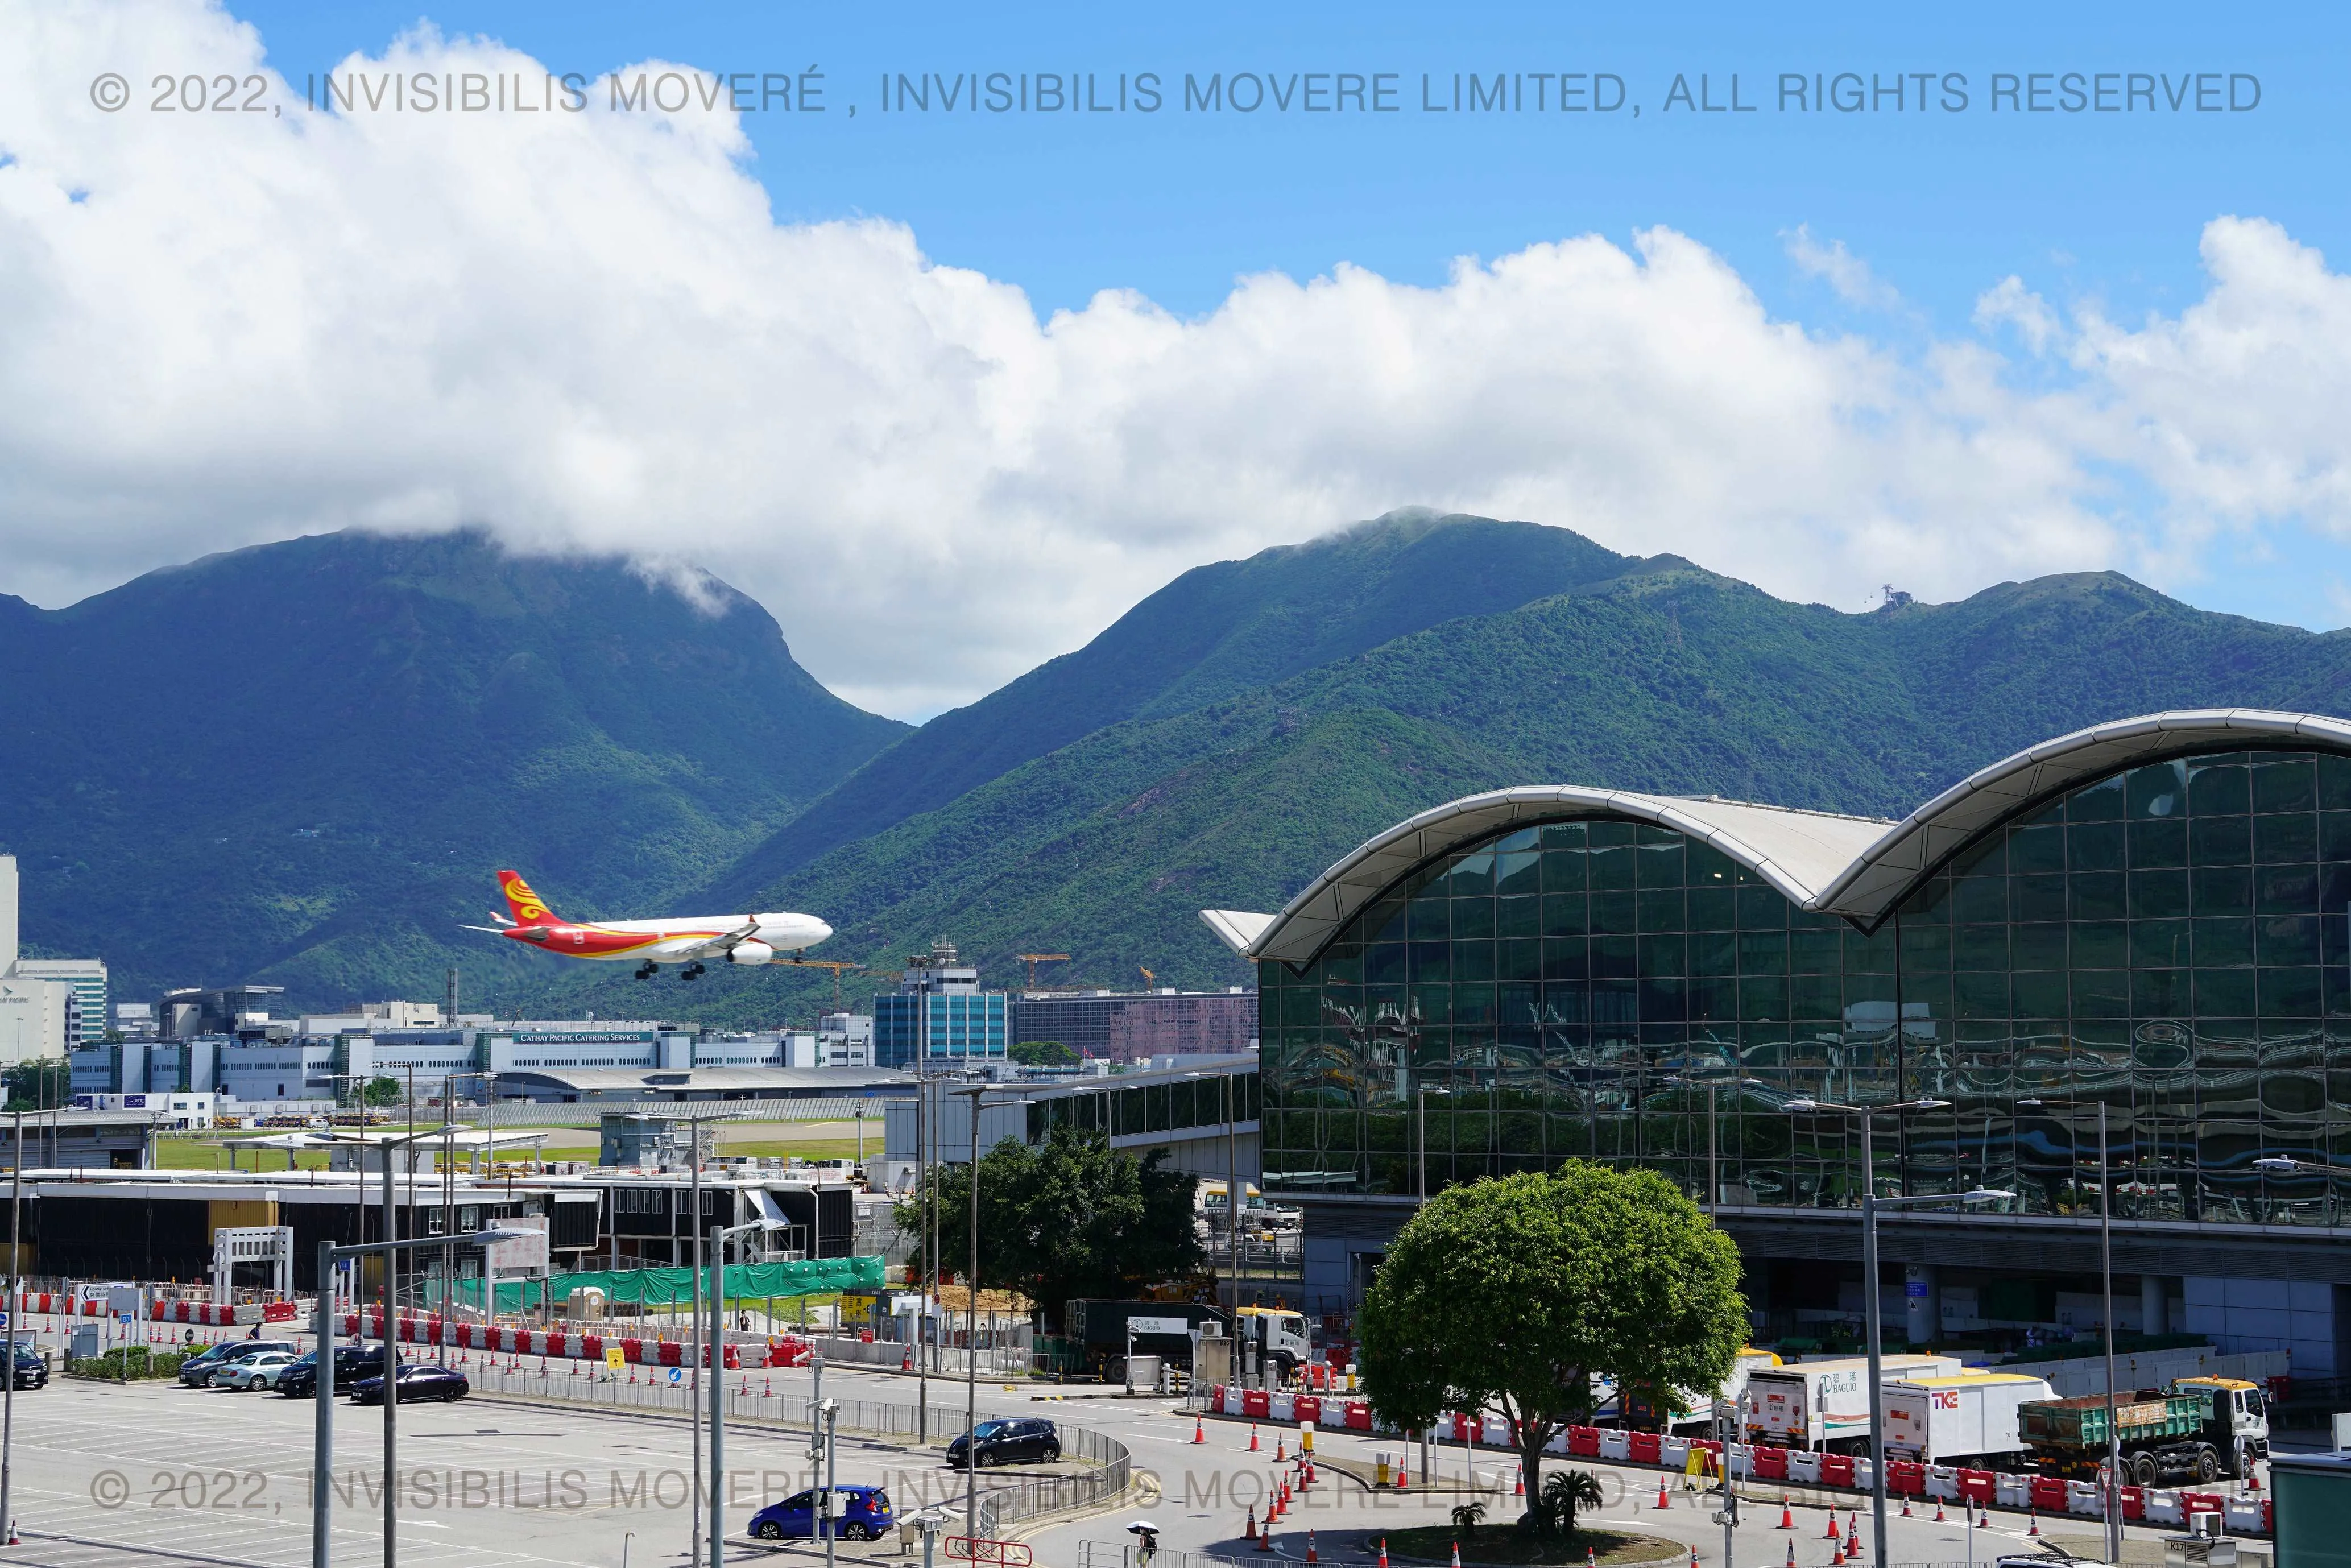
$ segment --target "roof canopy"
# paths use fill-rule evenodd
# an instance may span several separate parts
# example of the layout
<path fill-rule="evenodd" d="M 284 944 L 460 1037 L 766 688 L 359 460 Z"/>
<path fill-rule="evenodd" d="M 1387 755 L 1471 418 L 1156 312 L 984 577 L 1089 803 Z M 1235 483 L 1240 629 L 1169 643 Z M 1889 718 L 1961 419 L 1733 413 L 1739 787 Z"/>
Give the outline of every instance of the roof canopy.
<path fill-rule="evenodd" d="M 1520 824 L 1603 814 L 1652 822 L 1713 846 L 1807 910 L 1833 913 L 1873 928 L 1917 884 L 1978 837 L 2072 786 L 2138 764 L 2241 747 L 2302 747 L 2351 753 L 2351 722 L 2307 715 L 2228 709 L 2171 712 L 2096 726 L 2036 746 L 1971 775 L 1897 823 L 1708 798 L 1658 796 L 1572 786 L 1520 787 L 1466 797 L 1421 813 L 1366 841 L 1315 879 L 1276 915 L 1226 910 L 1202 911 L 1205 922 L 1243 957 L 1310 962 L 1356 912 L 1418 867 Z"/>

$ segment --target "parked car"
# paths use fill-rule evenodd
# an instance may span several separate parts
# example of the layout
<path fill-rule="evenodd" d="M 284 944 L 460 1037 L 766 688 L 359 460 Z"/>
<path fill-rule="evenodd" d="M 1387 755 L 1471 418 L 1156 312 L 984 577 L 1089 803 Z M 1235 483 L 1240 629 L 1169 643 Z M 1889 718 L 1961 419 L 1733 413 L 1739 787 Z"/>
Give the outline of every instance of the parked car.
<path fill-rule="evenodd" d="M 891 1500 L 883 1488 L 860 1485 L 838 1485 L 831 1488 L 833 1529 L 836 1539 L 867 1541 L 877 1539 L 893 1527 Z M 812 1489 L 767 1507 L 753 1516 L 749 1525 L 750 1533 L 759 1539 L 817 1538 L 819 1490 Z"/>
<path fill-rule="evenodd" d="M 20 1342 L 15 1347 L 15 1386 L 21 1389 L 44 1387 L 48 1381 L 49 1374 L 47 1361 L 30 1344 Z"/>
<path fill-rule="evenodd" d="M 381 1373 L 383 1360 L 381 1346 L 339 1345 L 334 1353 L 333 1385 L 338 1393 L 349 1393 L 358 1380 Z M 302 1356 L 280 1375 L 275 1385 L 282 1396 L 296 1398 L 314 1397 L 317 1390 L 317 1356 L 314 1351 Z"/>
<path fill-rule="evenodd" d="M 290 1357 L 298 1349 L 292 1342 L 280 1340 L 227 1341 L 209 1347 L 183 1362 L 178 1377 L 185 1386 L 201 1388 L 209 1385 L 214 1373 L 229 1364 L 248 1356 L 281 1352 Z"/>
<path fill-rule="evenodd" d="M 212 1375 L 209 1386 L 253 1391 L 274 1386 L 281 1375 L 295 1363 L 297 1358 L 288 1352 L 268 1352 L 235 1358 L 221 1365 Z"/>
<path fill-rule="evenodd" d="M 471 1391 L 468 1380 L 461 1374 L 444 1366 L 426 1364 L 404 1364 L 398 1368 L 398 1398 L 401 1403 L 451 1401 L 465 1397 Z M 360 1379 L 352 1385 L 351 1396 L 360 1406 L 381 1403 L 384 1396 L 384 1378 L 381 1373 Z"/>
<path fill-rule="evenodd" d="M 972 1433 L 956 1437 L 947 1447 L 946 1462 L 952 1468 L 963 1468 L 967 1454 L 976 1448 L 976 1462 L 979 1469 L 1016 1462 L 1056 1462 L 1061 1456 L 1061 1448 L 1054 1422 L 1040 1418 L 983 1420 Z"/>

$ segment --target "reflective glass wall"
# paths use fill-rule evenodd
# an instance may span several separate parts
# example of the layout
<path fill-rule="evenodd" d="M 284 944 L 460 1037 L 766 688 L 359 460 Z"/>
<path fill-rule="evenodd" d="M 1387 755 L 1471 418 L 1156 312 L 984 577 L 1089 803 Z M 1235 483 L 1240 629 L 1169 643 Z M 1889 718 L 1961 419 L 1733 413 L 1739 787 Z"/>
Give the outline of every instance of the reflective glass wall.
<path fill-rule="evenodd" d="M 1699 1196 L 1712 1184 L 1726 1203 L 1838 1207 L 1859 1198 L 1859 1138 L 1850 1117 L 1788 1113 L 1792 1098 L 1863 1104 L 1932 1096 L 1950 1108 L 1879 1118 L 1876 1150 L 1880 1194 L 2003 1186 L 2031 1213 L 2095 1212 L 2101 1183 L 2096 1104 L 2104 1103 L 2117 1215 L 2328 1225 L 2340 1215 L 2340 1179 L 2255 1170 L 2263 1155 L 2351 1166 L 2351 758 L 2256 750 L 2147 766 L 2081 788 L 1991 834 L 1923 886 L 1874 936 L 1802 911 L 1716 851 L 1651 825 L 1599 817 L 1520 829 L 1430 864 L 1361 913 L 1306 972 L 1259 966 L 1267 1184 L 1294 1192 L 1402 1193 L 1582 1157 L 1655 1165 Z"/>

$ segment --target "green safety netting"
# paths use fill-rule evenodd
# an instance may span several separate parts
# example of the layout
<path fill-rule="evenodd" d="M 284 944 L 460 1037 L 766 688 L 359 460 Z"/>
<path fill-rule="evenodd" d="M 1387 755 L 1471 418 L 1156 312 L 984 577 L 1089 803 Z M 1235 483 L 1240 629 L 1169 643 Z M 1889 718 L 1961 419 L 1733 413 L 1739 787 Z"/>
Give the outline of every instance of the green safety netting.
<path fill-rule="evenodd" d="M 670 1268 L 556 1273 L 549 1281 L 506 1281 L 496 1285 L 496 1312 L 516 1312 L 545 1302 L 564 1303 L 573 1290 L 601 1289 L 609 1303 L 673 1305 L 693 1300 L 692 1269 Z M 786 1298 L 881 1288 L 885 1282 L 885 1261 L 879 1255 L 731 1266 L 725 1270 L 725 1291 L 729 1301 Z M 478 1306 L 480 1281 L 462 1281 L 457 1291 L 460 1300 Z"/>

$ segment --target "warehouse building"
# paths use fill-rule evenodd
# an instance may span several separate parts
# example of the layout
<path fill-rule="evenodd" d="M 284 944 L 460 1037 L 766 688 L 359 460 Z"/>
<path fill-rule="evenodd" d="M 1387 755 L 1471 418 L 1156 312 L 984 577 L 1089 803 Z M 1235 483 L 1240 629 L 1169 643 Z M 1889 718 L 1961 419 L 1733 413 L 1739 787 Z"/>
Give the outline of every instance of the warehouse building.
<path fill-rule="evenodd" d="M 2099 1204 L 2111 1195 L 2119 1328 L 2210 1334 L 2226 1350 L 2290 1350 L 2296 1375 L 2351 1375 L 2351 1250 L 2342 1184 L 2351 1155 L 2351 723 L 2305 715 L 2229 710 L 2159 714 L 2072 733 L 1988 767 L 1896 821 L 1572 785 L 1505 789 L 1446 803 L 1374 836 L 1273 914 L 1204 911 L 1210 927 L 1257 967 L 1264 1075 L 1263 1182 L 1307 1212 L 1309 1299 L 1332 1308 L 1355 1301 L 1417 1190 L 1581 1158 L 1658 1168 L 1711 1207 L 1741 1246 L 1759 1329 L 1785 1335 L 1825 1317 L 1858 1315 L 1859 1194 L 1946 1194 L 1980 1186 L 2015 1193 L 1994 1211 L 1913 1211 L 1880 1228 L 1895 1330 L 1923 1341 L 1970 1327 L 2089 1331 L 2097 1314 Z M 1833 1107 L 1943 1103 L 1876 1118 L 1876 1169 L 1864 1177 L 1856 1119 Z"/>

